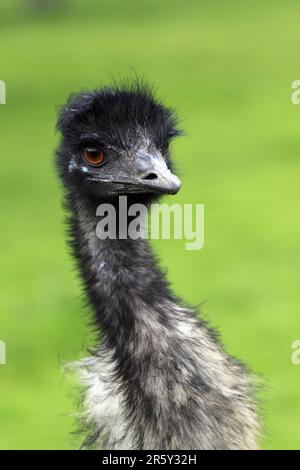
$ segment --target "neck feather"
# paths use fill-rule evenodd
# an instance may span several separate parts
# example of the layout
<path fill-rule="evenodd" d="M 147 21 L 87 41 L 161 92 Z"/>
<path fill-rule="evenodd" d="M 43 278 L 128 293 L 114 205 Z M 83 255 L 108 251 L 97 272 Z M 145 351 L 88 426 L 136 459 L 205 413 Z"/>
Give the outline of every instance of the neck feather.
<path fill-rule="evenodd" d="M 99 220 L 95 213 L 100 202 L 82 201 L 77 197 L 70 196 L 69 200 L 71 236 L 71 245 L 84 283 L 84 287 L 89 301 L 93 309 L 96 323 L 104 334 L 111 346 L 116 346 L 116 342 L 122 342 L 135 334 L 140 322 L 146 323 L 148 318 L 150 322 L 168 323 L 167 310 L 163 306 L 174 301 L 164 276 L 158 268 L 157 263 L 146 241 L 142 239 L 135 240 L 129 239 L 99 239 L 96 232 L 96 228 Z M 118 204 L 115 200 L 114 206 L 118 217 Z"/>

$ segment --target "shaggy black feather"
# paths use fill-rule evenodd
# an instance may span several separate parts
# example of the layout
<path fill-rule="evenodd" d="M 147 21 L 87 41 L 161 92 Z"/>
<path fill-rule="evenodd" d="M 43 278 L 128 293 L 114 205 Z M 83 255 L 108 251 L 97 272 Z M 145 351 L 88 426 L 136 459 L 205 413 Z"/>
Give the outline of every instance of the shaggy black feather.
<path fill-rule="evenodd" d="M 259 426 L 253 396 L 253 382 L 246 369 L 222 350 L 215 334 L 204 322 L 197 319 L 195 312 L 183 306 L 171 291 L 167 281 L 145 240 L 99 240 L 96 235 L 96 209 L 101 202 L 110 201 L 118 212 L 117 197 L 127 193 L 130 203 L 140 202 L 148 204 L 158 195 L 156 191 L 137 189 L 119 181 L 134 174 L 137 155 L 140 149 L 163 159 L 167 168 L 172 169 L 168 143 L 180 133 L 173 112 L 157 101 L 150 88 L 139 82 L 131 85 L 108 87 L 72 96 L 60 113 L 58 124 L 62 137 L 57 153 L 57 166 L 65 191 L 65 203 L 69 215 L 70 243 L 83 283 L 88 302 L 93 309 L 95 322 L 103 337 L 99 351 L 80 365 L 86 371 L 87 383 L 84 417 L 87 429 L 92 428 L 85 441 L 87 447 L 118 449 L 243 449 L 256 448 L 259 434 Z M 102 168 L 86 168 L 81 154 L 87 145 L 104 149 L 108 160 Z"/>

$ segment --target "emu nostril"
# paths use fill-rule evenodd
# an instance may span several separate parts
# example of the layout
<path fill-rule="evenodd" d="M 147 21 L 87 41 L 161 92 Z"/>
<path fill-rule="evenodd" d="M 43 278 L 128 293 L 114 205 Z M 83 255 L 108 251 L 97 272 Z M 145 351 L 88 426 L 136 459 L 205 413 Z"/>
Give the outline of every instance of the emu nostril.
<path fill-rule="evenodd" d="M 150 173 L 146 175 L 143 179 L 148 180 L 153 180 L 158 178 L 158 176 L 154 173 Z"/>

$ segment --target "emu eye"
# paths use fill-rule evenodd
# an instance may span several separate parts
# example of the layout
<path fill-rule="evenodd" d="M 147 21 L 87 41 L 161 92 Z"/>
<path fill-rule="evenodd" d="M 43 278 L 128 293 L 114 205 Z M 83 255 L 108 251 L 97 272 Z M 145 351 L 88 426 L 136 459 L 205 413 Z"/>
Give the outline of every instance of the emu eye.
<path fill-rule="evenodd" d="M 97 166 L 101 165 L 104 161 L 105 159 L 105 155 L 103 150 L 96 148 L 85 148 L 83 152 L 83 156 L 85 161 L 89 164 L 93 166 Z"/>

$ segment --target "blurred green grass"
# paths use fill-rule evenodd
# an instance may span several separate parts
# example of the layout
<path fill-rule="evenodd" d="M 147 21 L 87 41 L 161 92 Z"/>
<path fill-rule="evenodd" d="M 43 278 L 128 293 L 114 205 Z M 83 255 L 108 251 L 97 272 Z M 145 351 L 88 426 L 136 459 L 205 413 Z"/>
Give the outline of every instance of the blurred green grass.
<path fill-rule="evenodd" d="M 205 203 L 205 249 L 199 252 L 184 251 L 184 241 L 159 241 L 155 245 L 177 293 L 193 304 L 208 300 L 202 308 L 205 315 L 220 331 L 228 351 L 245 361 L 266 380 L 263 408 L 265 427 L 264 448 L 299 449 L 300 387 L 300 366 L 291 365 L 291 342 L 300 337 L 300 256 L 299 252 L 300 108 L 291 104 L 291 81 L 300 78 L 300 66 L 298 58 L 300 4 L 295 1 L 168 1 L 148 0 L 66 1 L 54 11 L 34 13 L 16 0 L 3 0 L 0 9 L 1 79 L 7 83 L 7 106 L 0 106 L 1 138 L 1 205 L 0 338 L 7 343 L 7 366 L 0 366 L 0 449 L 63 449 L 78 446 L 77 438 L 70 435 L 73 428 L 73 383 L 62 376 L 61 365 L 84 354 L 91 340 L 87 316 L 81 305 L 79 284 L 75 278 L 64 240 L 60 190 L 53 167 L 53 152 L 57 139 L 54 132 L 57 106 L 63 103 L 71 91 L 95 87 L 110 80 L 110 74 L 116 77 L 138 73 L 153 82 L 166 102 L 177 108 L 187 135 L 174 144 L 174 156 L 184 184 L 180 194 L 169 202 Z"/>

